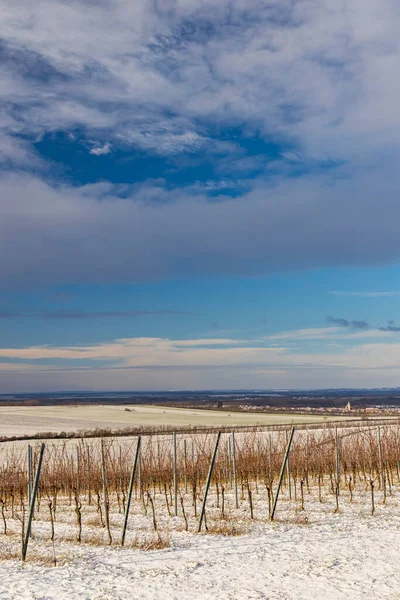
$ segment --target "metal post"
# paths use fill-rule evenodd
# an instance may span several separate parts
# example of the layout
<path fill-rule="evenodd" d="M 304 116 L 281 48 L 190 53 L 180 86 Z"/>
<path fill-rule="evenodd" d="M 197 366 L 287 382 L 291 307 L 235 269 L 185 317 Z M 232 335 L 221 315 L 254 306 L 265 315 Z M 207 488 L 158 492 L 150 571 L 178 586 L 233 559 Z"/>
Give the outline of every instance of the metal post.
<path fill-rule="evenodd" d="M 32 491 L 32 478 L 33 480 L 32 474 L 33 476 L 32 469 L 32 448 L 29 444 L 28 447 L 28 501 L 29 505 L 31 503 Z"/>
<path fill-rule="evenodd" d="M 142 463 L 141 454 L 139 451 L 138 466 L 138 481 L 139 495 L 139 499 L 143 498 L 142 497 Z"/>
<path fill-rule="evenodd" d="M 80 487 L 80 455 L 79 446 L 76 446 L 76 450 L 77 466 L 77 478 L 76 482 L 77 486 L 77 492 L 79 495 Z"/>
<path fill-rule="evenodd" d="M 221 435 L 221 431 L 218 431 L 217 437 L 214 450 L 211 461 L 207 478 L 206 482 L 206 486 L 204 494 L 203 500 L 200 517 L 199 519 L 198 532 L 200 532 L 205 512 L 206 502 L 209 489 L 211 481 L 211 478 L 218 449 L 218 447 Z"/>
<path fill-rule="evenodd" d="M 238 492 L 237 477 L 236 456 L 235 435 L 234 431 L 233 433 L 232 431 L 232 445 L 233 467 L 234 483 L 235 495 L 235 505 L 237 509 L 239 507 L 238 498 Z"/>
<path fill-rule="evenodd" d="M 339 445 L 338 430 L 336 426 L 335 428 L 335 459 L 336 475 L 336 479 L 337 493 L 339 496 L 340 490 L 340 468 L 339 449 Z"/>
<path fill-rule="evenodd" d="M 289 499 L 291 502 L 292 497 L 291 490 L 290 468 L 290 459 L 289 455 L 288 455 L 286 463 L 286 470 L 288 489 Z M 286 442 L 288 439 L 288 435 L 286 430 Z"/>
<path fill-rule="evenodd" d="M 88 504 L 91 505 L 91 490 L 90 471 L 90 450 L 88 445 L 87 448 L 87 475 L 88 495 Z"/>
<path fill-rule="evenodd" d="M 177 436 L 175 431 L 173 434 L 173 447 L 174 469 L 174 515 L 177 516 L 178 514 L 178 490 L 177 467 Z"/>
<path fill-rule="evenodd" d="M 109 514 L 109 505 L 108 486 L 106 464 L 104 446 L 104 441 L 102 437 L 101 442 L 101 448 L 102 468 L 103 490 L 104 509 L 105 515 L 105 520 L 109 539 L 109 543 L 111 546 L 112 540 L 110 527 Z"/>
<path fill-rule="evenodd" d="M 123 493 L 123 485 L 122 466 L 122 448 L 120 444 L 119 449 L 119 488 L 121 493 Z"/>
<path fill-rule="evenodd" d="M 309 491 L 309 481 L 308 474 L 309 456 L 309 444 L 308 431 L 307 429 L 306 446 L 306 474 L 305 476 L 306 480 L 307 488 Z"/>
<path fill-rule="evenodd" d="M 185 493 L 189 492 L 188 491 L 187 470 L 187 442 L 185 438 L 184 443 L 184 475 Z"/>
<path fill-rule="evenodd" d="M 269 463 L 268 461 L 269 467 L 269 477 L 270 483 L 272 486 L 272 478 L 273 480 L 272 471 L 272 438 L 270 433 L 269 435 Z"/>
<path fill-rule="evenodd" d="M 382 490 L 385 491 L 386 484 L 385 480 L 385 476 L 383 468 L 383 459 L 382 448 L 381 433 L 380 426 L 378 426 L 378 446 L 379 454 L 380 474 L 381 480 Z"/>
<path fill-rule="evenodd" d="M 43 457 L 45 447 L 45 443 L 42 443 L 40 451 L 33 489 L 30 503 L 28 520 L 22 552 L 22 561 L 25 561 L 26 557 L 29 539 L 31 532 L 31 527 L 34 511 L 34 507 L 38 489 L 39 480 Z"/>
<path fill-rule="evenodd" d="M 277 490 L 275 497 L 273 506 L 270 519 L 272 521 L 274 517 L 280 490 L 286 465 L 290 450 L 294 434 L 295 428 L 293 427 L 288 441 L 285 453 L 280 472 Z"/>
<path fill-rule="evenodd" d="M 131 475 L 129 487 L 126 507 L 123 528 L 121 543 L 122 547 L 124 544 L 128 520 L 132 494 L 136 471 L 138 463 L 140 449 L 141 439 L 140 435 L 138 438 L 135 456 L 132 470 Z"/>

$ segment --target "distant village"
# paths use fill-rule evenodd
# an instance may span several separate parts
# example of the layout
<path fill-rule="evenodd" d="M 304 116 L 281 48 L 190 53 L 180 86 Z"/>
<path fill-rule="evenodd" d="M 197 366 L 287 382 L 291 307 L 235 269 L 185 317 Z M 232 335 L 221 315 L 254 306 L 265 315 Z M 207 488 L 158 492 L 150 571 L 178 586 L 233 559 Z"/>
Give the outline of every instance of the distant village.
<path fill-rule="evenodd" d="M 351 415 L 358 416 L 363 415 L 367 416 L 372 415 L 400 415 L 400 406 L 391 405 L 383 406 L 352 407 L 350 401 L 342 408 L 335 406 L 321 406 L 315 407 L 309 406 L 301 407 L 297 406 L 295 407 L 285 406 L 279 407 L 266 405 L 262 406 L 251 404 L 242 404 L 238 406 L 239 410 L 245 411 L 262 412 L 272 412 L 283 413 L 292 412 L 297 414 L 301 413 L 314 414 L 324 414 L 329 413 L 335 415 L 340 415 L 344 414 L 349 416 Z"/>

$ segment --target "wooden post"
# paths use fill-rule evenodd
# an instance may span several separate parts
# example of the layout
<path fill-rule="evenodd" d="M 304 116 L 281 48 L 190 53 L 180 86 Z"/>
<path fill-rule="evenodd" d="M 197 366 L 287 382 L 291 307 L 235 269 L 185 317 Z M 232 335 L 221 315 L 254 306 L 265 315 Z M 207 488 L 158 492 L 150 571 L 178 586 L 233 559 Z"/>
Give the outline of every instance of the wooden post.
<path fill-rule="evenodd" d="M 34 507 L 38 489 L 39 480 L 43 457 L 45 447 L 45 443 L 42 443 L 40 451 L 33 489 L 30 503 L 28 520 L 26 532 L 22 550 L 22 561 L 25 561 L 26 557 L 29 539 L 31 532 L 31 527 L 33 516 L 34 511 Z"/>
<path fill-rule="evenodd" d="M 235 434 L 236 433 L 232 432 L 232 446 L 233 468 L 234 481 L 235 497 L 235 505 L 237 509 L 239 508 L 238 497 L 237 473 L 236 462 L 236 453 L 235 438 Z"/>
<path fill-rule="evenodd" d="M 133 466 L 130 481 L 126 506 L 125 513 L 123 528 L 121 543 L 122 547 L 124 544 L 128 520 L 132 494 L 136 471 L 138 463 L 140 448 L 141 441 L 141 437 L 138 436 L 137 444 Z"/>
<path fill-rule="evenodd" d="M 204 517 L 207 497 L 211 481 L 212 474 L 217 453 L 220 439 L 221 435 L 221 431 L 218 431 L 217 437 L 214 450 L 209 468 L 209 470 L 206 482 L 206 486 L 204 494 L 198 528 L 198 534 L 201 530 L 202 524 Z"/>
<path fill-rule="evenodd" d="M 285 453 L 280 472 L 277 491 L 276 492 L 273 506 L 271 514 L 270 520 L 273 521 L 276 509 L 277 503 L 282 482 L 286 465 L 290 450 L 294 434 L 295 428 L 293 427 L 288 441 Z"/>
<path fill-rule="evenodd" d="M 177 516 L 178 514 L 178 490 L 177 467 L 177 436 L 175 431 L 173 434 L 173 448 L 174 470 L 174 515 Z"/>

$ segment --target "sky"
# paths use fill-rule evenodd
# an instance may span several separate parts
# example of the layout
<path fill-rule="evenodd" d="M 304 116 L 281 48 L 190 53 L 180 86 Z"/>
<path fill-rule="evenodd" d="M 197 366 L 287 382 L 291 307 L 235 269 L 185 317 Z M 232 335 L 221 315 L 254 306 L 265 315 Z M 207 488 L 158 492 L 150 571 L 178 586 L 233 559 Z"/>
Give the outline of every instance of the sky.
<path fill-rule="evenodd" d="M 0 7 L 0 393 L 81 390 L 298 389 L 400 386 L 400 108 L 400 4 L 395 0 L 171 0 L 2 0 Z"/>

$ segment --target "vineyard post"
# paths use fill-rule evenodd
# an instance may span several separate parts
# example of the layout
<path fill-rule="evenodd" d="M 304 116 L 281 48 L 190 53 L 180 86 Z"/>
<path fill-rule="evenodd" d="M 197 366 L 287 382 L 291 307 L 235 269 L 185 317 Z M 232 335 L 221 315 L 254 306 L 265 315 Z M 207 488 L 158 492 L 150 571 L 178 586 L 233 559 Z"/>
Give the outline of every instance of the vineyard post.
<path fill-rule="evenodd" d="M 288 488 L 289 500 L 290 502 L 292 498 L 291 489 L 290 470 L 290 459 L 289 455 L 288 455 L 286 463 L 286 470 L 287 480 Z M 288 440 L 288 433 L 286 430 L 286 443 Z"/>
<path fill-rule="evenodd" d="M 232 452 L 231 437 L 229 437 L 228 440 L 228 445 L 229 465 L 229 482 L 231 490 L 232 488 L 232 483 L 233 483 L 232 479 L 233 473 L 232 474 L 233 469 Z"/>
<path fill-rule="evenodd" d="M 184 440 L 184 475 L 185 493 L 189 492 L 188 491 L 187 474 L 187 442 L 185 438 Z"/>
<path fill-rule="evenodd" d="M 177 516 L 178 514 L 178 490 L 177 467 L 177 435 L 175 431 L 173 434 L 173 447 L 174 469 L 174 515 Z"/>
<path fill-rule="evenodd" d="M 337 495 L 341 494 L 340 493 L 340 467 L 339 446 L 338 429 L 336 425 L 335 430 L 335 459 L 336 475 L 336 479 Z"/>
<path fill-rule="evenodd" d="M 237 509 L 239 508 L 238 497 L 237 473 L 236 460 L 236 455 L 235 438 L 235 434 L 236 433 L 232 432 L 232 445 L 233 467 L 234 483 L 235 495 L 235 505 Z"/>
<path fill-rule="evenodd" d="M 87 474 L 88 494 L 88 501 L 89 507 L 91 504 L 91 490 L 90 471 L 90 450 L 88 444 L 87 446 Z"/>
<path fill-rule="evenodd" d="M 104 440 L 102 437 L 101 442 L 101 450 L 102 470 L 103 492 L 105 519 L 108 535 L 110 546 L 112 543 L 112 539 L 110 527 L 109 514 L 109 505 L 108 488 L 107 477 L 105 456 L 104 447 Z"/>
<path fill-rule="evenodd" d="M 269 478 L 272 483 L 272 438 L 270 433 L 269 435 L 269 451 L 268 455 L 269 459 L 268 461 L 269 467 Z"/>
<path fill-rule="evenodd" d="M 77 482 L 76 480 L 77 490 L 78 494 L 79 494 L 80 488 L 80 454 L 79 447 L 77 444 L 76 449 L 77 467 Z"/>
<path fill-rule="evenodd" d="M 121 543 L 122 547 L 124 544 L 125 538 L 128 521 L 130 507 L 136 470 L 137 468 L 139 456 L 141 440 L 141 436 L 138 436 L 137 444 L 134 461 L 132 469 L 129 487 L 126 507 L 123 528 Z"/>
<path fill-rule="evenodd" d="M 274 502 L 270 518 L 271 521 L 273 521 L 278 499 L 281 486 L 284 474 L 285 469 L 289 454 L 294 434 L 295 428 L 293 427 L 288 441 L 285 453 L 280 472 L 277 490 L 275 496 Z"/>
<path fill-rule="evenodd" d="M 383 461 L 382 446 L 381 433 L 380 426 L 378 426 L 378 440 L 379 458 L 379 462 L 380 476 L 382 489 L 385 494 L 386 492 L 386 487 L 385 476 L 383 468 Z"/>
<path fill-rule="evenodd" d="M 306 444 L 306 473 L 305 477 L 306 477 L 307 490 L 309 490 L 309 480 L 308 475 L 309 457 L 309 446 L 308 431 L 307 429 Z"/>
<path fill-rule="evenodd" d="M 28 494 L 28 501 L 29 505 L 31 503 L 32 491 L 32 478 L 33 480 L 32 473 L 32 449 L 31 445 L 28 444 Z"/>
<path fill-rule="evenodd" d="M 25 537 L 22 549 L 22 561 L 24 562 L 26 558 L 27 551 L 29 539 L 31 532 L 31 526 L 33 517 L 35 502 L 37 494 L 40 474 L 42 463 L 45 446 L 43 442 L 40 449 L 40 450 L 34 483 L 29 509 L 29 513 L 27 527 L 25 534 Z"/>
<path fill-rule="evenodd" d="M 139 495 L 139 499 L 143 498 L 142 497 L 142 470 L 141 465 L 142 463 L 141 458 L 141 454 L 139 451 L 138 466 L 138 481 Z"/>
<path fill-rule="evenodd" d="M 122 495 L 123 493 L 123 484 L 122 465 L 122 447 L 120 444 L 119 449 L 119 489 L 121 493 Z"/>
<path fill-rule="evenodd" d="M 221 431 L 218 431 L 217 437 L 212 458 L 210 463 L 209 470 L 206 482 L 206 486 L 200 515 L 198 529 L 198 533 L 200 533 L 205 513 L 206 502 L 209 489 L 211 481 L 212 474 L 217 453 L 220 439 L 221 435 Z"/>

